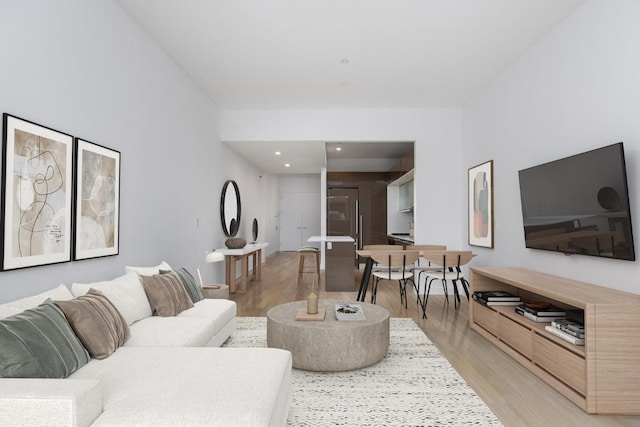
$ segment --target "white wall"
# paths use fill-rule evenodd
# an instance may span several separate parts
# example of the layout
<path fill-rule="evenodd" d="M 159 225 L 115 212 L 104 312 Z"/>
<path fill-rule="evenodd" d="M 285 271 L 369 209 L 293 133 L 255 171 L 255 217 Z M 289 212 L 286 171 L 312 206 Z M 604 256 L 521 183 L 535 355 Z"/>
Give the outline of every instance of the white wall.
<path fill-rule="evenodd" d="M 443 108 L 419 110 L 308 110 L 222 111 L 221 116 L 221 139 L 231 141 L 415 141 L 416 184 L 415 233 L 417 242 L 445 244 L 453 248 L 466 244 L 466 220 L 466 198 L 459 193 L 463 189 L 466 196 L 466 174 L 462 173 L 461 110 Z"/>
<path fill-rule="evenodd" d="M 114 149 L 122 152 L 120 250 L 118 256 L 10 271 L 0 272 L 0 302 L 32 294 L 63 283 L 82 282 L 110 279 L 123 273 L 125 265 L 153 265 L 164 259 L 173 266 L 194 269 L 206 249 L 223 245 L 224 239 L 219 218 L 219 197 L 224 180 L 248 169 L 247 163 L 226 152 L 218 137 L 217 108 L 113 1 L 58 0 L 54 1 L 23 0 L 0 2 L 0 38 L 4 41 L 0 64 L 0 110 Z M 203 268 L 203 275 L 208 282 L 223 280 L 224 267 L 216 265 Z M 255 186 L 243 173 L 240 188 Z M 253 217 L 257 208 L 250 201 L 246 216 Z M 199 218 L 199 227 L 195 228 L 195 218 Z"/>
<path fill-rule="evenodd" d="M 633 221 L 635 225 L 634 239 L 638 257 L 640 253 L 638 232 L 640 225 L 640 59 L 638 54 L 640 2 L 636 0 L 588 0 L 470 103 L 463 112 L 464 165 L 468 167 L 490 159 L 494 160 L 495 222 L 495 250 L 473 248 L 479 255 L 473 265 L 509 265 L 525 267 L 640 294 L 638 262 L 620 261 L 526 249 L 524 243 L 517 170 L 620 141 L 624 141 Z"/>

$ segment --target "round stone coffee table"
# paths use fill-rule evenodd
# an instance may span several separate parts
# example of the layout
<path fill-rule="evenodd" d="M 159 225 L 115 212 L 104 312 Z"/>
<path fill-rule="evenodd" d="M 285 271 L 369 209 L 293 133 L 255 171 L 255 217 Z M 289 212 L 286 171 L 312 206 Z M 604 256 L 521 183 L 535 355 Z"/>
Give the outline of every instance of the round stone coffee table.
<path fill-rule="evenodd" d="M 293 367 L 301 370 L 332 372 L 352 370 L 372 365 L 386 356 L 389 345 L 389 312 L 378 306 L 361 302 L 353 302 L 329 300 L 319 300 L 318 306 L 326 310 L 325 321 L 309 321 L 295 320 L 298 309 L 306 308 L 306 301 L 298 301 L 275 306 L 267 312 L 267 347 L 289 350 L 292 354 Z M 335 313 L 335 303 L 361 304 L 366 318 L 364 321 L 337 321 Z"/>

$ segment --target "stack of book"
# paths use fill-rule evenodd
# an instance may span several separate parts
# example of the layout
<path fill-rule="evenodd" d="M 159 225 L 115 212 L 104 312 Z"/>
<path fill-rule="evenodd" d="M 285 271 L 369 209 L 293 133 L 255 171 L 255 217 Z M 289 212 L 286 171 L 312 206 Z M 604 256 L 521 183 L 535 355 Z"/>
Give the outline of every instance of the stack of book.
<path fill-rule="evenodd" d="M 550 326 L 546 326 L 545 330 L 575 345 L 584 345 L 584 326 L 580 323 L 565 319 L 559 319 L 552 322 Z"/>
<path fill-rule="evenodd" d="M 474 300 L 482 304 L 487 306 L 506 305 L 519 305 L 521 301 L 519 296 L 507 292 L 501 291 L 486 291 L 482 292 L 474 292 L 472 296 Z"/>
<path fill-rule="evenodd" d="M 549 323 L 555 320 L 564 319 L 566 314 L 566 311 L 549 304 L 535 304 L 521 303 L 515 309 L 516 313 L 521 315 L 532 321 L 539 322 L 547 322 Z"/>

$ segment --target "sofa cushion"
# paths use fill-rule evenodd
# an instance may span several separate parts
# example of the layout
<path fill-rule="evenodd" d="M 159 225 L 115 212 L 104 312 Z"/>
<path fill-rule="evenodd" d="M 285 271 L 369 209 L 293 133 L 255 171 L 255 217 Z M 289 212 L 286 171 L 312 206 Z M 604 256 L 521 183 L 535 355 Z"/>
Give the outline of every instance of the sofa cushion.
<path fill-rule="evenodd" d="M 36 295 L 14 301 L 0 305 L 0 319 L 20 313 L 25 310 L 36 307 L 48 299 L 57 300 L 68 300 L 73 299 L 73 296 L 64 284 L 61 284 L 57 287 Z"/>
<path fill-rule="evenodd" d="M 291 354 L 285 350 L 265 348 L 156 348 L 152 349 L 124 347 L 105 360 L 94 360 L 70 377 L 74 379 L 99 379 L 103 394 L 103 412 L 92 426 L 122 425 L 141 426 L 194 426 L 198 425 L 241 426 L 281 426 L 286 424 L 291 388 Z"/>
<path fill-rule="evenodd" d="M 125 266 L 125 273 L 134 272 L 139 275 L 143 275 L 147 276 L 159 274 L 160 270 L 172 270 L 170 265 L 163 260 L 159 265 L 150 267 Z"/>
<path fill-rule="evenodd" d="M 152 315 L 152 310 L 141 282 L 137 273 L 130 272 L 112 280 L 84 284 L 78 283 L 73 283 L 71 287 L 72 294 L 78 297 L 85 294 L 92 288 L 99 290 L 110 300 L 130 325 L 136 321 Z"/>
<path fill-rule="evenodd" d="M 180 313 L 177 317 L 202 317 L 210 319 L 215 322 L 215 335 L 219 332 L 230 322 L 236 317 L 236 302 L 225 299 L 204 299 L 196 303 L 195 303 L 193 307 Z"/>
<path fill-rule="evenodd" d="M 154 316 L 143 319 L 131 325 L 131 339 L 124 345 L 127 347 L 201 347 L 208 346 L 216 334 L 216 320 L 199 317 L 164 317 Z"/>
<path fill-rule="evenodd" d="M 72 330 L 63 314 L 50 299 L 35 308 L 29 309 L 0 321 L 0 377 L 29 378 L 65 378 L 88 362 L 90 358 L 87 352 Z"/>
<path fill-rule="evenodd" d="M 187 269 L 182 268 L 174 272 L 179 276 L 179 277 L 189 297 L 194 304 L 204 298 L 201 290 L 195 279 Z M 160 274 L 164 274 L 171 273 L 171 270 L 160 270 Z"/>
<path fill-rule="evenodd" d="M 142 283 L 152 309 L 153 314 L 158 316 L 167 317 L 175 316 L 181 312 L 193 306 L 193 304 L 189 298 L 177 274 L 172 273 L 162 275 L 158 274 L 151 276 L 141 276 Z"/>
<path fill-rule="evenodd" d="M 86 294 L 69 301 L 56 301 L 55 303 L 63 312 L 72 328 L 84 346 L 92 357 L 98 359 L 103 359 L 109 356 L 130 338 L 130 331 L 127 322 L 117 309 L 101 291 L 91 288 Z"/>

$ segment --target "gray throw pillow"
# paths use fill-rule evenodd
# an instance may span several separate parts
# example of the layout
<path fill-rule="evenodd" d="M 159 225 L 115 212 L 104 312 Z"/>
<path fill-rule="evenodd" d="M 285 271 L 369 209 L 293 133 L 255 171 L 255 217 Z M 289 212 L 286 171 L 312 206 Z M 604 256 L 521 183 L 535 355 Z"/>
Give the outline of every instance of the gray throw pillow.
<path fill-rule="evenodd" d="M 142 282 L 154 315 L 165 317 L 170 317 L 175 316 L 185 310 L 194 307 L 180 279 L 176 273 L 172 272 L 167 274 L 148 276 L 141 276 Z"/>
<path fill-rule="evenodd" d="M 127 322 L 119 311 L 101 291 L 91 288 L 86 294 L 69 301 L 55 301 L 56 305 L 61 309 L 75 333 L 93 358 L 103 359 L 109 356 L 130 338 L 130 330 Z"/>
<path fill-rule="evenodd" d="M 89 355 L 71 328 L 62 312 L 49 299 L 37 307 L 0 320 L 0 377 L 13 378 L 65 378 L 90 361 Z"/>
<path fill-rule="evenodd" d="M 204 299 L 200 287 L 197 283 L 193 275 L 189 271 L 182 267 L 181 269 L 174 271 L 179 277 L 189 297 L 193 303 L 197 302 Z M 164 274 L 171 273 L 171 270 L 160 270 L 160 274 Z"/>

